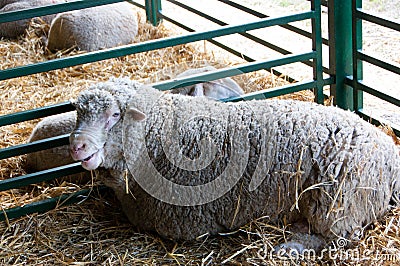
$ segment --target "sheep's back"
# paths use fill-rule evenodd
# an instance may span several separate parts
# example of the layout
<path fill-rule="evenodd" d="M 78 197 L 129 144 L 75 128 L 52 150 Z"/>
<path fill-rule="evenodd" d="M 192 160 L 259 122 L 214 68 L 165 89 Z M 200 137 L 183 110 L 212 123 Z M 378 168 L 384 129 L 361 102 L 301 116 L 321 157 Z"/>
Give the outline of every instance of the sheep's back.
<path fill-rule="evenodd" d="M 75 126 L 76 116 L 76 112 L 69 112 L 47 117 L 38 123 L 32 132 L 28 142 L 31 142 L 62 135 L 71 133 Z M 68 145 L 62 145 L 64 146 L 57 147 L 27 154 L 27 161 L 26 166 L 29 171 L 39 171 L 60 166 L 63 165 L 73 163 L 74 161 L 70 155 Z"/>
<path fill-rule="evenodd" d="M 58 3 L 63 1 L 61 0 L 31 0 L 27 1 L 27 0 L 23 1 L 19 0 L 7 0 L 5 1 L 0 1 L 0 13 L 3 13 L 13 11 L 21 10 L 30 8 Z M 11 39 L 15 39 L 19 36 L 24 34 L 28 27 L 31 19 L 24 19 L 22 20 L 18 20 L 0 24 L 0 38 L 2 37 Z M 50 24 L 52 20 L 57 14 L 52 14 L 40 17 L 47 23 Z"/>
<path fill-rule="evenodd" d="M 233 104 L 218 103 L 199 98 L 166 95 L 159 98 L 136 98 L 136 107 L 148 114 L 145 124 L 129 125 L 129 133 L 125 133 L 125 139 L 129 139 L 127 148 L 130 152 L 126 159 L 134 179 L 130 183 L 135 200 L 120 192 L 126 214 L 134 224 L 145 230 L 155 230 L 164 236 L 177 239 L 191 239 L 201 234 L 232 230 L 261 216 L 268 216 L 274 222 L 284 218 L 289 222 L 306 219 L 315 231 L 325 236 L 331 235 L 332 231 L 341 235 L 347 234 L 358 225 L 372 221 L 371 211 L 365 214 L 365 208 L 372 208 L 378 217 L 387 209 L 392 190 L 391 185 L 398 176 L 399 170 L 398 156 L 393 158 L 395 150 L 389 138 L 351 113 L 314 104 L 289 101 L 256 101 Z M 195 186 L 213 182 L 232 164 L 241 164 L 231 160 L 234 153 L 240 151 L 245 157 L 244 168 L 234 167 L 228 176 L 240 175 L 238 181 L 224 194 L 214 200 L 192 206 L 180 206 L 148 194 L 135 180 L 148 178 L 148 183 L 160 190 L 165 189 L 164 185 L 151 177 L 156 173 L 175 184 L 186 186 Z M 213 138 L 217 151 L 208 165 L 194 171 L 178 167 L 185 157 L 194 160 L 202 156 L 198 144 L 205 137 Z M 239 131 L 243 139 L 235 147 L 232 140 Z M 180 154 L 168 152 L 169 146 L 180 146 Z M 141 140 L 136 142 L 138 126 L 144 133 Z M 169 123 L 174 130 L 166 134 L 165 127 Z M 343 222 L 333 223 L 339 217 L 344 218 Z M 385 169 L 390 161 L 394 168 Z M 372 160 L 376 163 L 366 163 L 364 159 Z M 372 204 L 361 204 L 373 199 Z M 238 169 L 243 170 L 243 174 L 237 173 Z M 193 199 L 202 198 L 193 194 Z M 197 114 L 190 119 L 190 114 Z M 220 188 L 214 188 L 217 193 Z"/>
<path fill-rule="evenodd" d="M 138 30 L 137 16 L 131 4 L 125 3 L 116 3 L 113 4 L 72 11 L 59 14 L 53 21 L 50 28 L 47 46 L 49 50 L 58 50 L 70 48 L 75 46 L 79 49 L 91 51 L 112 47 L 133 42 L 137 34 Z"/>
<path fill-rule="evenodd" d="M 76 123 L 76 112 L 72 111 L 46 117 L 37 124 L 31 134 L 28 142 L 32 142 L 62 135 L 69 134 L 73 131 Z M 36 172 L 73 163 L 75 163 L 69 152 L 69 145 L 65 145 L 57 147 L 26 154 L 26 159 L 25 168 L 27 172 Z M 55 183 L 62 183 L 63 181 L 72 182 L 80 184 L 86 184 L 91 178 L 90 172 L 84 172 L 60 178 L 56 178 Z"/>

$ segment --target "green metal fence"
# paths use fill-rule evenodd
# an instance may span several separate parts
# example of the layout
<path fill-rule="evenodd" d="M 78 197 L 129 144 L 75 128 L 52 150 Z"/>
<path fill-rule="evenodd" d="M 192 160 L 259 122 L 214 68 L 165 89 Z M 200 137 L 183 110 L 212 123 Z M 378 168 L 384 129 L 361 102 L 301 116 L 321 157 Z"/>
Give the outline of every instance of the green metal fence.
<path fill-rule="evenodd" d="M 234 101 L 256 99 L 263 99 L 293 92 L 310 89 L 315 92 L 315 102 L 322 103 L 324 99 L 323 86 L 331 85 L 331 94 L 335 95 L 339 106 L 344 108 L 351 107 L 362 115 L 362 102 L 360 98 L 362 90 L 372 91 L 361 83 L 361 65 L 352 61 L 367 60 L 372 61 L 383 67 L 388 67 L 387 63 L 370 59 L 361 51 L 357 51 L 353 59 L 352 54 L 353 45 L 359 49 L 358 19 L 371 19 L 370 16 L 355 7 L 343 6 L 345 1 L 325 1 L 321 4 L 321 0 L 312 0 L 308 11 L 280 17 L 269 17 L 265 14 L 229 0 L 215 0 L 252 15 L 258 19 L 251 23 L 231 25 L 175 0 L 164 0 L 220 25 L 213 30 L 197 31 L 178 21 L 171 15 L 163 14 L 160 0 L 145 0 L 144 2 L 132 1 L 127 1 L 139 7 L 146 9 L 147 19 L 156 26 L 161 20 L 166 20 L 186 30 L 187 34 L 112 48 L 100 51 L 91 52 L 29 65 L 6 69 L 0 71 L 0 80 L 8 79 L 103 60 L 167 47 L 202 40 L 206 40 L 224 49 L 231 54 L 244 58 L 247 62 L 234 67 L 229 67 L 201 74 L 194 78 L 184 78 L 161 82 L 154 85 L 157 89 L 164 90 L 193 84 L 200 79 L 206 81 L 264 69 L 270 70 L 274 67 L 297 62 L 301 62 L 313 68 L 313 79 L 294 83 L 289 85 L 247 94 L 241 97 L 228 99 Z M 304 52 L 295 54 L 247 32 L 276 25 L 306 37 L 312 39 L 312 46 Z M 0 14 L 0 23 L 21 19 L 118 2 L 117 0 L 101 0 L 95 1 L 82 0 L 56 5 Z M 280 53 L 282 57 L 272 60 L 257 60 L 218 41 L 213 38 L 237 33 L 264 46 Z M 63 176 L 84 171 L 78 163 L 0 181 L 0 191 L 6 190 L 54 179 Z M 3 211 L 0 215 L 0 219 L 13 218 L 30 213 L 46 211 L 55 207 L 60 203 L 71 203 L 76 202 L 87 196 L 90 191 L 86 190 L 76 193 Z M 55 105 L 6 115 L 0 117 L 0 126 L 4 126 L 73 110 L 72 104 L 66 102 Z M 0 160 L 24 154 L 67 144 L 68 136 L 59 136 L 54 138 L 8 147 L 0 150 Z M 330 18 L 330 33 L 329 40 L 322 38 L 321 29 L 321 5 L 328 6 Z M 312 31 L 308 32 L 290 25 L 289 23 L 304 20 L 310 20 L 312 27 Z M 322 45 L 329 46 L 330 51 L 329 62 L 329 67 L 323 67 Z M 399 106 L 399 100 L 384 96 L 384 99 Z M 342 18 L 350 18 L 353 24 L 339 22 Z M 389 69 L 399 74 L 399 68 L 392 65 Z M 337 38 L 338 32 L 346 32 L 345 38 Z M 354 87 L 354 93 L 349 98 L 349 88 Z M 342 8 L 347 8 L 347 13 L 338 12 Z M 399 29 L 399 24 L 389 24 L 394 28 Z M 379 21 L 385 24 L 390 23 L 386 20 Z M 342 60 L 344 55 L 349 56 L 346 60 Z M 276 74 L 281 74 L 275 70 L 272 70 Z M 293 78 L 288 80 L 295 82 Z"/>
<path fill-rule="evenodd" d="M 368 53 L 362 49 L 362 21 L 368 21 L 381 26 L 395 30 L 400 32 L 400 23 L 393 20 L 378 16 L 366 11 L 361 8 L 361 0 L 352 1 L 352 48 L 352 60 L 353 64 L 352 75 L 346 77 L 346 83 L 353 88 L 353 109 L 358 114 L 367 120 L 379 125 L 380 123 L 377 117 L 373 117 L 366 114 L 363 110 L 362 94 L 365 92 L 394 105 L 400 106 L 400 98 L 396 98 L 367 85 L 363 81 L 362 63 L 367 62 L 376 66 L 394 73 L 400 75 L 400 64 L 383 59 Z M 399 128 L 393 127 L 393 129 L 397 136 L 400 136 Z M 399 84 L 393 84 L 394 87 Z"/>

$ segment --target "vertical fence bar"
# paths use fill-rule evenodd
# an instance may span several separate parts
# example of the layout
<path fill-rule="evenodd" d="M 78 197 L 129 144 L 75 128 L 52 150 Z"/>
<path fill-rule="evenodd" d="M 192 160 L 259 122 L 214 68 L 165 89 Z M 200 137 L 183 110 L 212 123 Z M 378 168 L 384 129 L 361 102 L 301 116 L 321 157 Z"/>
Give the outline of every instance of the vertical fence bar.
<path fill-rule="evenodd" d="M 358 51 L 362 49 L 362 20 L 356 16 L 357 9 L 362 7 L 362 0 L 352 0 L 352 38 L 353 60 L 353 95 L 354 109 L 356 112 L 361 110 L 363 107 L 363 92 L 359 89 L 358 82 L 360 80 L 362 80 L 363 71 L 362 70 L 362 60 L 359 60 Z"/>
<path fill-rule="evenodd" d="M 321 0 L 311 0 L 311 8 L 314 12 L 314 16 L 312 19 L 312 40 L 313 50 L 316 51 L 316 58 L 313 59 L 313 77 L 317 82 L 316 88 L 314 89 L 315 99 L 317 103 L 323 104 L 324 100 L 323 89 L 323 75 L 322 52 L 322 46 L 323 40 L 322 40 L 321 17 Z"/>
<path fill-rule="evenodd" d="M 335 84 L 331 86 L 331 94 L 334 98 L 334 104 L 341 108 L 346 109 L 354 110 L 353 99 L 353 93 L 350 86 L 345 85 L 346 76 L 352 75 L 353 70 L 352 37 L 352 1 L 344 0 L 328 0 L 329 38 L 329 48 L 330 68 L 335 78 Z"/>
<path fill-rule="evenodd" d="M 159 12 L 161 12 L 161 0 L 145 0 L 146 13 L 147 19 L 153 26 L 157 26 L 161 21 L 161 19 L 158 15 Z"/>

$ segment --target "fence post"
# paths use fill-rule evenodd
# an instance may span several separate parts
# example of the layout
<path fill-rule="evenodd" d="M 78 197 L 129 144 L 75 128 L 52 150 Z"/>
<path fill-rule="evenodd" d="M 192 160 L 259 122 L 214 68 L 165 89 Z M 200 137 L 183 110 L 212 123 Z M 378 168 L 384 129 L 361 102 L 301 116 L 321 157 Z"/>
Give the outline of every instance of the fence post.
<path fill-rule="evenodd" d="M 354 110 L 353 91 L 351 87 L 345 84 L 346 76 L 349 76 L 353 74 L 353 64 L 352 41 L 352 1 L 344 0 L 333 0 L 328 2 L 329 37 L 329 64 L 331 72 L 335 78 L 335 84 L 331 86 L 331 94 L 334 98 L 334 104 L 341 108 L 346 109 Z"/>
<path fill-rule="evenodd" d="M 315 12 L 315 16 L 312 20 L 312 43 L 313 49 L 316 53 L 316 57 L 313 61 L 313 77 L 317 82 L 316 88 L 314 90 L 315 102 L 323 104 L 324 100 L 323 89 L 323 75 L 322 52 L 322 40 L 321 17 L 321 0 L 311 0 L 311 9 Z"/>
<path fill-rule="evenodd" d="M 352 37 L 353 61 L 353 95 L 354 109 L 356 112 L 361 110 L 363 107 L 363 92 L 359 89 L 358 82 L 360 80 L 362 80 L 363 76 L 362 65 L 362 61 L 358 57 L 358 52 L 362 47 L 362 20 L 356 17 L 357 9 L 362 7 L 362 0 L 352 0 L 352 12 L 353 16 L 352 21 L 352 31 L 353 39 Z"/>
<path fill-rule="evenodd" d="M 158 15 L 159 12 L 161 12 L 161 0 L 145 0 L 146 13 L 147 19 L 152 25 L 156 26 L 161 22 L 161 18 Z"/>

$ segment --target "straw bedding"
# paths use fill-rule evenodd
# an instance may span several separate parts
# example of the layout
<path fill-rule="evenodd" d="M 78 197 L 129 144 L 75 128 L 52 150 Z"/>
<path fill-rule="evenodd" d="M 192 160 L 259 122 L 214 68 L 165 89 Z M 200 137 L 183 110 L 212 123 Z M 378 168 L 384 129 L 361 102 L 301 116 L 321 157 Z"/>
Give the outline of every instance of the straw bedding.
<path fill-rule="evenodd" d="M 396 259 L 400 262 L 400 257 L 388 256 L 377 261 L 371 261 L 380 254 L 400 254 L 400 210 L 396 208 L 383 219 L 370 227 L 365 236 L 355 248 L 355 252 L 346 254 L 355 256 L 345 258 L 341 252 L 326 254 L 320 259 L 313 258 L 298 260 L 270 256 L 271 248 L 291 234 L 284 223 L 276 227 L 266 223 L 267 219 L 261 218 L 230 234 L 211 238 L 205 236 L 191 242 L 175 243 L 144 232 L 136 231 L 124 217 L 112 193 L 100 194 L 93 190 L 92 197 L 77 204 L 59 208 L 44 214 L 36 214 L 0 223 L 1 230 L 0 261 L 2 265 L 119 265 L 148 264 L 183 264 L 204 265 L 226 263 L 236 265 L 269 264 L 274 265 L 340 263 L 349 264 L 370 263 L 374 262 L 383 265 L 390 265 Z M 184 45 L 58 70 L 0 82 L 0 115 L 65 101 L 71 98 L 92 82 L 108 80 L 110 76 L 126 76 L 144 82 L 153 82 L 169 78 L 190 67 L 197 67 L 209 64 L 219 67 L 235 64 L 214 57 L 212 52 L 199 48 L 203 43 L 192 45 Z M 73 50 L 50 54 L 44 50 L 41 36 L 48 25 L 33 22 L 26 35 L 15 42 L 0 40 L 1 69 L 79 53 Z M 66 182 L 39 184 L 0 193 L 1 208 L 5 209 L 94 186 L 95 180 L 85 185 L 80 185 Z M 277 78 L 264 71 L 255 73 L 238 76 L 234 79 L 248 92 L 285 84 L 284 78 Z M 0 148 L 25 142 L 37 120 L 0 128 Z M 172 35 L 174 32 L 161 25 L 155 28 L 144 23 L 144 15 L 140 12 L 138 42 Z M 0 161 L 0 178 L 4 179 L 24 174 L 24 155 Z M 304 92 L 286 97 L 312 101 L 312 93 Z"/>

